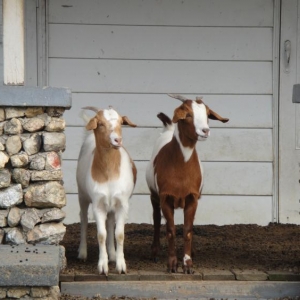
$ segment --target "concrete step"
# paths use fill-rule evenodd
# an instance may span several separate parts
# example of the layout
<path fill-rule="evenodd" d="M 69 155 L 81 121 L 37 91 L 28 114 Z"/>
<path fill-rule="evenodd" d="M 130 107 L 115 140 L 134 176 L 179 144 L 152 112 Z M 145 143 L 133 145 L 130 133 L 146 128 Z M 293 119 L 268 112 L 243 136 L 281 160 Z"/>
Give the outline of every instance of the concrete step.
<path fill-rule="evenodd" d="M 60 272 L 64 257 L 64 248 L 59 246 L 49 245 L 31 245 L 28 244 L 24 245 L 18 245 L 14 246 L 8 245 L 0 245 L 0 286 L 7 286 L 5 287 L 14 286 L 57 286 L 59 282 L 59 272 Z"/>
<path fill-rule="evenodd" d="M 135 297 L 163 299 L 209 299 L 214 298 L 215 300 L 220 299 L 249 299 L 276 299 L 286 297 L 295 297 L 300 295 L 300 282 L 264 281 L 239 281 L 235 280 L 233 281 L 107 281 L 61 282 L 61 293 L 76 296 L 83 296 L 91 298 L 95 296 L 100 296 L 104 298 L 113 296 L 122 297 Z"/>

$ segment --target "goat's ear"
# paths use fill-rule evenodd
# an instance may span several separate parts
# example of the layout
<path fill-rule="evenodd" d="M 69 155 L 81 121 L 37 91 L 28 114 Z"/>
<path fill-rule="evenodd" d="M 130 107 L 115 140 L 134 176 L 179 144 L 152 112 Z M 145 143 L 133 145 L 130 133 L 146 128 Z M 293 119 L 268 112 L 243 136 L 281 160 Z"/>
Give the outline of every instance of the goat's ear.
<path fill-rule="evenodd" d="M 174 112 L 174 115 L 172 121 L 173 123 L 177 123 L 178 121 L 186 118 L 187 112 L 181 105 L 180 107 L 176 108 Z"/>
<path fill-rule="evenodd" d="M 228 118 L 224 118 L 222 117 L 218 114 L 212 110 L 207 107 L 208 111 L 208 118 L 213 120 L 217 120 L 222 122 L 225 123 L 229 121 L 229 119 Z"/>
<path fill-rule="evenodd" d="M 122 116 L 122 124 L 124 125 L 128 125 L 132 127 L 136 127 L 137 125 L 131 122 L 127 116 Z"/>
<path fill-rule="evenodd" d="M 97 128 L 97 120 L 95 117 L 91 119 L 90 120 L 86 126 L 86 129 L 89 130 L 93 130 Z"/>

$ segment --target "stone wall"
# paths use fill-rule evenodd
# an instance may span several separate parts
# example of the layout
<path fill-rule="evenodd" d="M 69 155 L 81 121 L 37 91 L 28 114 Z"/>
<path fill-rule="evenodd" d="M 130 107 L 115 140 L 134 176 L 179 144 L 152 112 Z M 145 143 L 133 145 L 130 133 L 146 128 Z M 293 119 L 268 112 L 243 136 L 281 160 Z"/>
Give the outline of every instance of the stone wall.
<path fill-rule="evenodd" d="M 0 112 L 0 237 L 0 243 L 17 244 L 31 243 L 58 244 L 62 239 L 65 233 L 65 227 L 62 222 L 65 216 L 61 208 L 66 205 L 66 197 L 62 181 L 63 177 L 61 167 L 61 153 L 65 150 L 66 138 L 64 132 L 65 122 L 62 116 L 65 109 L 57 107 L 1 107 Z"/>

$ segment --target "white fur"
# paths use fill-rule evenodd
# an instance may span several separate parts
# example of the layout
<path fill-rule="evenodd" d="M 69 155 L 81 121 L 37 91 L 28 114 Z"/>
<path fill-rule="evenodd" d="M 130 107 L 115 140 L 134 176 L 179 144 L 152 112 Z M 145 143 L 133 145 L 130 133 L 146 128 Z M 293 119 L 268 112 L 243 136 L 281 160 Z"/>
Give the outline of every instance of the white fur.
<path fill-rule="evenodd" d="M 124 227 L 128 212 L 128 201 L 133 191 L 134 184 L 131 161 L 129 156 L 125 149 L 121 147 L 114 151 L 120 151 L 121 155 L 120 175 L 118 179 L 102 183 L 95 182 L 91 174 L 91 168 L 94 156 L 94 152 L 96 146 L 94 134 L 88 134 L 85 139 L 80 152 L 77 168 L 77 181 L 80 207 L 81 227 L 81 238 L 78 258 L 86 260 L 87 256 L 87 244 L 86 239 L 88 205 L 92 204 L 93 212 L 97 225 L 99 248 L 99 256 L 98 269 L 100 273 L 108 274 L 108 257 L 110 261 L 116 261 L 116 268 L 119 273 L 123 272 L 126 273 L 126 265 L 123 252 L 124 236 Z M 114 237 L 116 240 L 116 250 L 114 244 Z M 114 114 L 108 114 L 110 117 Z"/>

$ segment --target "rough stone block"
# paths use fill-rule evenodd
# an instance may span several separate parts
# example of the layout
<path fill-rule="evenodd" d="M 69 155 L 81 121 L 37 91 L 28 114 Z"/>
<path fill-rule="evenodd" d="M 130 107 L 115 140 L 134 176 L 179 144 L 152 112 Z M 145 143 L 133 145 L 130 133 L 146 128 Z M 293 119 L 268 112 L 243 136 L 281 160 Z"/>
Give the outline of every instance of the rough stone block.
<path fill-rule="evenodd" d="M 7 292 L 7 296 L 11 298 L 16 298 L 18 299 L 27 295 L 29 295 L 30 291 L 30 288 L 28 287 L 15 287 L 11 288 L 8 288 Z"/>
<path fill-rule="evenodd" d="M 4 230 L 0 228 L 0 244 L 2 244 L 4 238 L 5 232 Z"/>
<path fill-rule="evenodd" d="M 7 232 L 6 233 L 5 239 L 8 244 L 18 245 L 21 244 L 25 244 L 26 242 L 23 235 L 22 231 L 19 228 L 15 227 L 13 228 L 6 229 Z"/>
<path fill-rule="evenodd" d="M 62 240 L 64 236 L 66 231 L 66 227 L 61 223 L 45 223 L 47 224 L 42 224 L 35 227 L 30 231 L 27 234 L 27 241 L 30 243 L 38 243 L 50 245 L 54 244 L 58 244 Z"/>
<path fill-rule="evenodd" d="M 65 148 L 66 142 L 66 138 L 64 133 L 50 132 L 47 132 L 43 133 L 43 147 L 45 151 L 63 151 Z"/>
<path fill-rule="evenodd" d="M 0 108 L 0 122 L 4 121 L 5 119 L 5 110 L 2 108 Z"/>
<path fill-rule="evenodd" d="M 40 222 L 40 218 L 37 210 L 33 208 L 30 208 L 25 210 L 21 217 L 21 221 L 20 222 L 24 231 L 28 231 L 34 228 L 35 225 Z"/>
<path fill-rule="evenodd" d="M 6 108 L 5 109 L 6 119 L 16 118 L 20 117 L 24 117 L 25 113 L 25 108 L 12 107 L 8 107 Z"/>
<path fill-rule="evenodd" d="M 40 298 L 48 296 L 50 292 L 50 287 L 32 287 L 30 292 L 30 296 L 36 298 Z"/>
<path fill-rule="evenodd" d="M 21 134 L 23 130 L 21 122 L 19 119 L 14 118 L 9 121 L 7 121 L 4 125 L 4 131 L 5 133 L 10 135 Z"/>
<path fill-rule="evenodd" d="M 9 186 L 11 182 L 11 174 L 8 169 L 0 169 L 0 188 L 5 188 Z"/>
<path fill-rule="evenodd" d="M 18 153 L 22 148 L 22 145 L 20 136 L 16 135 L 15 135 L 7 138 L 6 145 L 6 151 L 9 155 L 13 155 Z"/>
<path fill-rule="evenodd" d="M 21 219 L 21 210 L 17 207 L 12 207 L 9 212 L 8 215 L 7 221 L 9 226 L 12 227 L 16 227 L 19 223 Z"/>
<path fill-rule="evenodd" d="M 63 178 L 62 171 L 60 170 L 55 170 L 51 171 L 47 170 L 43 170 L 41 171 L 31 171 L 31 181 L 46 181 L 44 180 L 51 181 L 56 180 L 56 181 L 64 179 Z"/>
<path fill-rule="evenodd" d="M 7 288 L 0 287 L 0 299 L 2 299 L 6 298 L 7 292 Z"/>
<path fill-rule="evenodd" d="M 30 178 L 30 171 L 26 170 L 28 169 L 18 168 L 14 168 L 12 172 L 12 176 L 14 181 L 17 183 L 21 184 L 23 188 L 27 187 L 29 186 Z"/>
<path fill-rule="evenodd" d="M 24 152 L 20 152 L 19 154 L 12 155 L 10 158 L 12 166 L 15 168 L 27 167 L 26 166 L 28 165 L 29 161 L 28 155 Z"/>
<path fill-rule="evenodd" d="M 43 107 L 27 107 L 25 111 L 25 115 L 27 118 L 31 118 L 44 113 L 44 111 Z"/>
<path fill-rule="evenodd" d="M 29 132 L 34 132 L 42 130 L 44 128 L 45 124 L 43 120 L 39 118 L 35 117 L 34 118 L 26 119 L 24 120 L 23 125 L 23 129 Z"/>
<path fill-rule="evenodd" d="M 53 222 L 60 222 L 65 218 L 66 214 L 65 212 L 60 209 L 56 208 L 49 210 L 42 215 L 41 221 L 42 223 Z"/>
<path fill-rule="evenodd" d="M 30 138 L 26 139 L 23 143 L 23 147 L 25 151 L 28 155 L 32 155 L 37 153 L 40 151 L 42 143 L 42 139 L 40 135 L 41 134 L 36 133 L 32 135 L 31 134 Z"/>
<path fill-rule="evenodd" d="M 0 151 L 4 151 L 5 149 L 5 148 L 4 144 L 0 142 Z M 0 132 L 0 134 L 1 134 L 1 133 Z"/>
<path fill-rule="evenodd" d="M 66 198 L 65 191 L 63 187 L 59 182 L 55 181 L 52 181 L 44 183 L 31 184 L 27 190 L 24 197 L 25 201 L 25 204 L 29 207 L 47 208 L 56 207 L 60 208 L 66 205 Z"/>
<path fill-rule="evenodd" d="M 9 157 L 4 151 L 0 151 L 0 169 L 3 169 L 8 161 L 9 161 Z"/>
<path fill-rule="evenodd" d="M 30 163 L 30 164 L 29 168 L 33 170 L 44 170 L 45 168 L 45 163 L 46 165 L 45 158 L 44 159 L 43 155 L 38 154 L 29 157 Z"/>
<path fill-rule="evenodd" d="M 22 203 L 23 199 L 23 193 L 22 188 L 20 184 L 15 184 L 17 185 L 11 185 L 10 187 L 0 190 L 0 208 L 8 208 L 19 204 Z"/>
<path fill-rule="evenodd" d="M 52 117 L 49 123 L 46 125 L 45 130 L 49 132 L 59 132 L 64 130 L 65 128 L 65 120 L 60 118 Z"/>
<path fill-rule="evenodd" d="M 53 152 L 48 152 L 46 155 L 46 160 L 45 169 L 48 170 L 60 170 L 61 168 L 61 159 L 60 157 L 56 152 L 52 151 Z"/>
<path fill-rule="evenodd" d="M 0 286 L 54 286 L 58 285 L 60 265 L 59 251 L 59 247 L 55 246 L 34 245 L 21 245 L 12 247 L 8 245 L 0 245 L 0 270 L 1 268 L 0 277 Z"/>
<path fill-rule="evenodd" d="M 65 108 L 63 107 L 48 107 L 47 109 L 46 107 L 46 112 L 49 116 L 54 117 L 59 117 L 63 115 L 65 110 Z"/>
<path fill-rule="evenodd" d="M 4 227 L 7 226 L 7 222 L 8 210 L 0 210 L 0 227 Z"/>

